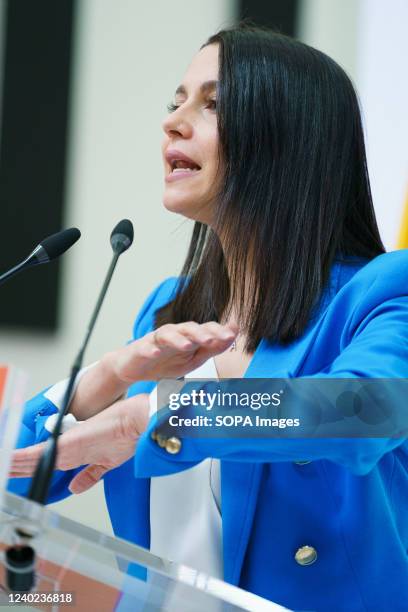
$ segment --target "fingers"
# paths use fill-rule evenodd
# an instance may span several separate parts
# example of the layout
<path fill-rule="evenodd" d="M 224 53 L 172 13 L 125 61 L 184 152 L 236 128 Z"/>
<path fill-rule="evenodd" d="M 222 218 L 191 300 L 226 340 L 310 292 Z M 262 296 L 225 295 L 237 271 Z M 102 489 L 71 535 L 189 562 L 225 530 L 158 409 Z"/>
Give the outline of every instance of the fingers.
<path fill-rule="evenodd" d="M 46 443 L 43 442 L 38 444 L 30 446 L 25 448 L 17 449 L 13 451 L 12 459 L 18 463 L 23 464 L 27 463 L 28 464 L 38 460 L 44 449 Z"/>
<path fill-rule="evenodd" d="M 72 480 L 69 485 L 69 490 L 74 494 L 79 494 L 88 490 L 98 482 L 106 472 L 108 472 L 110 468 L 105 467 L 101 465 L 90 465 L 77 474 Z"/>
<path fill-rule="evenodd" d="M 8 475 L 8 477 L 9 479 L 14 478 L 27 478 L 31 476 L 24 473 L 16 472 L 10 472 Z"/>
<path fill-rule="evenodd" d="M 185 333 L 182 332 L 182 328 L 180 326 L 173 324 L 167 324 L 157 329 L 152 335 L 152 339 L 155 345 L 160 348 L 169 348 L 174 349 L 177 351 L 190 351 L 195 349 L 196 345 L 192 338 Z"/>
<path fill-rule="evenodd" d="M 179 325 L 180 331 L 188 336 L 192 340 L 201 346 L 207 346 L 216 342 L 232 342 L 235 337 L 235 332 L 228 327 L 219 324 L 215 322 L 210 322 L 202 324 L 201 325 L 194 322 L 188 322 Z"/>
<path fill-rule="evenodd" d="M 12 460 L 9 474 L 9 478 L 13 478 L 30 477 L 34 472 L 40 457 L 44 449 L 45 442 L 25 448 L 15 450 L 12 455 Z"/>
<path fill-rule="evenodd" d="M 215 322 L 211 322 L 200 324 L 193 322 L 188 322 L 180 324 L 170 324 L 162 326 L 155 331 L 153 337 L 156 344 L 161 347 L 173 348 L 182 351 L 194 350 L 203 346 L 223 346 L 232 343 L 238 331 L 234 326 L 224 326 Z"/>
<path fill-rule="evenodd" d="M 84 437 L 85 422 L 81 428 L 75 428 L 63 434 L 59 437 L 57 451 L 57 459 L 55 469 L 64 470 L 71 469 L 81 464 L 81 437 Z M 32 476 L 43 453 L 46 443 L 44 442 L 35 445 L 13 451 L 10 469 L 10 477 L 27 477 Z"/>

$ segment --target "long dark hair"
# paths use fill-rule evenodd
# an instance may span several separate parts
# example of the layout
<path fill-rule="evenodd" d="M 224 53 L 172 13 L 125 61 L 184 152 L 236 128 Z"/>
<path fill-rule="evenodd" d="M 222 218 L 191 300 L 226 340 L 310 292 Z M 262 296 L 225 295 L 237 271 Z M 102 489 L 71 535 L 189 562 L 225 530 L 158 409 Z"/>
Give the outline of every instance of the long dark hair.
<path fill-rule="evenodd" d="M 199 222 L 195 223 L 191 242 L 174 298 L 156 313 L 156 327 L 169 322 L 177 323 L 192 320 L 201 323 L 226 317 L 232 302 L 238 309 L 240 323 L 247 333 L 246 351 L 253 352 L 262 337 L 285 344 L 300 336 L 327 281 L 334 259 L 352 255 L 369 260 L 385 251 L 378 231 L 371 195 L 359 105 L 352 83 L 341 67 L 324 53 L 291 38 L 257 26 L 241 24 L 212 35 L 203 46 L 219 44 L 219 88 L 217 94 L 217 116 L 221 158 L 224 170 L 213 229 Z"/>

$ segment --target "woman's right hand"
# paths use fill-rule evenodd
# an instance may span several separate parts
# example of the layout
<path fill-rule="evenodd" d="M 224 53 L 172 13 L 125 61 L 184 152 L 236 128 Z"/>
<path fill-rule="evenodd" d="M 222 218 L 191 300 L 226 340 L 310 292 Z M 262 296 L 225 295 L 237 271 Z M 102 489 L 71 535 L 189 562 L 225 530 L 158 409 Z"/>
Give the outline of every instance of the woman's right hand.
<path fill-rule="evenodd" d="M 215 322 L 200 324 L 193 322 L 165 325 L 126 346 L 106 355 L 104 359 L 118 380 L 129 385 L 138 380 L 153 380 L 158 381 L 164 378 L 176 378 L 184 375 L 198 367 L 211 357 L 223 352 L 232 344 L 238 332 L 237 326 L 233 324 L 222 325 Z"/>

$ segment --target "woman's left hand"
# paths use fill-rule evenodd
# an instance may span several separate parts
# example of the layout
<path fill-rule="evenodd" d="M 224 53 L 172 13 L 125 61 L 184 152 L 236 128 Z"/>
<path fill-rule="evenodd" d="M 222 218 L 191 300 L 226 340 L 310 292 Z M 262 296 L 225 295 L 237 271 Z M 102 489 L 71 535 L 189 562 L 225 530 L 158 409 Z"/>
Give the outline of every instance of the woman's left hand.
<path fill-rule="evenodd" d="M 83 470 L 76 474 L 69 486 L 70 491 L 76 494 L 84 492 L 97 483 L 106 472 L 122 464 L 133 456 L 138 439 L 147 427 L 149 416 L 149 399 L 147 394 L 140 394 L 118 402 L 59 436 L 56 469 L 65 471 L 76 468 L 82 465 L 88 465 Z M 28 447 L 15 450 L 12 457 L 12 463 L 9 478 L 32 477 L 46 442 Z"/>

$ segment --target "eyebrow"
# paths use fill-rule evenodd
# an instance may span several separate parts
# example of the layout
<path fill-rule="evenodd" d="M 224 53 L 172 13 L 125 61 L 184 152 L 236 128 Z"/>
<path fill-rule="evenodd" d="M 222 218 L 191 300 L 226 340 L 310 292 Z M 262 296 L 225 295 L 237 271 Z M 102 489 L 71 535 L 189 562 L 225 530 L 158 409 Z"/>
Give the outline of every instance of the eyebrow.
<path fill-rule="evenodd" d="M 207 93 L 212 90 L 216 89 L 218 82 L 217 80 L 210 80 L 203 82 L 200 87 L 200 92 L 203 93 Z M 185 86 L 183 85 L 179 85 L 175 91 L 175 95 L 179 94 L 183 94 L 185 95 L 187 94 L 187 90 Z"/>

